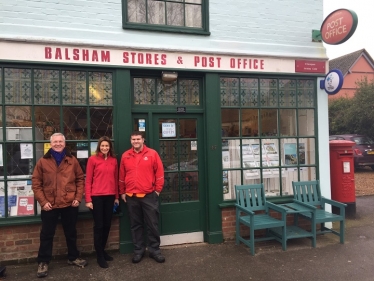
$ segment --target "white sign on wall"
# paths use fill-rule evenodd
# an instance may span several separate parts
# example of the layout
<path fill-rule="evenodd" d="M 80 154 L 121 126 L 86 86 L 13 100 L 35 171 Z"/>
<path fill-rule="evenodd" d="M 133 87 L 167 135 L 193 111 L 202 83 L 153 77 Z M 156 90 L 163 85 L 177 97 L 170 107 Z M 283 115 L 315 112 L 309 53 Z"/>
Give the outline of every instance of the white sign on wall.
<path fill-rule="evenodd" d="M 21 61 L 57 63 L 80 64 L 108 66 L 117 66 L 140 67 L 170 69 L 220 71 L 251 72 L 286 73 L 295 73 L 295 59 L 289 58 L 276 58 L 245 55 L 241 56 L 214 54 L 188 53 L 164 51 L 149 51 L 130 49 L 115 49 L 75 46 L 17 42 L 0 42 L 0 60 Z M 328 64 L 328 60 L 321 60 L 321 62 Z"/>
<path fill-rule="evenodd" d="M 162 136 L 163 138 L 172 137 L 176 137 L 176 127 L 175 123 L 162 123 Z"/>

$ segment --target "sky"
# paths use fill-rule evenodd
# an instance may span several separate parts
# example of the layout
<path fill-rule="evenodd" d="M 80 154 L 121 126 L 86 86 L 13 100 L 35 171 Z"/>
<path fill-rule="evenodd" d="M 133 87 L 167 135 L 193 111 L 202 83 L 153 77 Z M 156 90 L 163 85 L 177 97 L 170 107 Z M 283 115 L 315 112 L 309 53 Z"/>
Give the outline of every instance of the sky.
<path fill-rule="evenodd" d="M 352 10 L 357 14 L 358 20 L 358 24 L 355 32 L 352 37 L 345 42 L 339 45 L 329 45 L 324 43 L 329 59 L 333 59 L 350 53 L 364 48 L 369 53 L 371 57 L 374 57 L 374 17 L 373 10 L 372 6 L 373 0 L 323 0 L 324 9 L 324 19 L 332 12 L 338 9 L 344 8 L 347 9 Z"/>

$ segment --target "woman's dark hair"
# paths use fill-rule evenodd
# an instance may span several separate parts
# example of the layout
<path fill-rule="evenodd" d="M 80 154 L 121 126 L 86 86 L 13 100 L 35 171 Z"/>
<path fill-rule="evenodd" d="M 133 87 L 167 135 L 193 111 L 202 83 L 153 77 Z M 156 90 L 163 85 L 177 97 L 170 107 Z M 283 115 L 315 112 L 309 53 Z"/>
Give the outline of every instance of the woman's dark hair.
<path fill-rule="evenodd" d="M 109 146 L 109 150 L 108 155 L 113 156 L 111 157 L 115 157 L 114 148 L 113 149 L 113 144 L 109 137 L 105 136 L 101 137 L 98 141 L 96 152 L 96 156 L 98 156 L 100 152 L 100 146 L 103 141 L 104 141 L 108 142 Z"/>

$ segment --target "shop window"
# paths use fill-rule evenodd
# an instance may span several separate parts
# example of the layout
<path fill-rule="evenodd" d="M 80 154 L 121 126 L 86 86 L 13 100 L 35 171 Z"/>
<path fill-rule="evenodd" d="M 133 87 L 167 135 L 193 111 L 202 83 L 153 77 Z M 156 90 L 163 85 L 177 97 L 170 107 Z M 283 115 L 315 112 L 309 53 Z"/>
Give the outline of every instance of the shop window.
<path fill-rule="evenodd" d="M 49 140 L 52 133 L 63 132 L 66 138 L 66 146 L 78 160 L 84 172 L 88 158 L 96 149 L 98 139 L 103 136 L 113 137 L 113 85 L 112 72 L 62 69 L 0 67 L 0 91 L 1 95 L 0 108 L 0 219 L 4 219 L 21 216 L 34 216 L 40 213 L 40 207 L 34 200 L 31 183 L 32 174 L 36 163 L 50 148 Z M 83 201 L 80 205 L 80 211 L 88 211 Z"/>
<path fill-rule="evenodd" d="M 222 160 L 223 178 L 223 200 L 230 200 L 235 199 L 234 185 L 264 183 L 265 191 L 267 196 L 285 196 L 292 195 L 292 181 L 307 180 L 312 180 L 317 178 L 315 119 L 316 110 L 315 105 L 315 87 L 316 81 L 312 79 L 248 78 L 226 77 L 220 79 L 221 99 Z"/>
<path fill-rule="evenodd" d="M 208 27 L 208 0 L 188 0 L 184 1 L 172 0 L 122 0 L 123 10 L 123 28 L 143 29 L 152 30 L 157 30 L 173 32 L 179 32 L 199 34 L 209 34 Z"/>
<path fill-rule="evenodd" d="M 133 80 L 134 86 L 133 99 L 135 105 L 178 105 L 183 106 L 187 105 L 192 106 L 200 106 L 200 80 L 190 79 L 179 79 L 171 83 L 163 83 L 161 79 L 151 78 L 134 78 Z"/>

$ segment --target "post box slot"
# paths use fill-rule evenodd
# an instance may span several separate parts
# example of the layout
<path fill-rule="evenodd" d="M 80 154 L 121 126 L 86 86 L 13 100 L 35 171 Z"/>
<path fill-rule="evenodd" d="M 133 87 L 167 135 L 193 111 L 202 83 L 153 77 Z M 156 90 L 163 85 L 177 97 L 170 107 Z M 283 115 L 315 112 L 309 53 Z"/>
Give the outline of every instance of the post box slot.
<path fill-rule="evenodd" d="M 338 155 L 341 157 L 352 157 L 353 155 L 353 153 L 343 153 Z"/>

